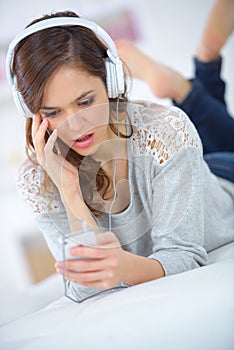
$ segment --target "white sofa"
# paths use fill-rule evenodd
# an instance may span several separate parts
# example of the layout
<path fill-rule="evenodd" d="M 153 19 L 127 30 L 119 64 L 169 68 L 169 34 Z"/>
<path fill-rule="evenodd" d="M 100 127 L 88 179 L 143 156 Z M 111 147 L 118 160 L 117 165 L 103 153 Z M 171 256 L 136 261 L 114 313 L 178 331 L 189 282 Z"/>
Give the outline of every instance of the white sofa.
<path fill-rule="evenodd" d="M 143 350 L 147 349 L 164 350 L 234 350 L 234 242 L 213 251 L 209 254 L 210 264 L 205 267 L 146 283 L 103 296 L 90 299 L 80 304 L 76 304 L 63 296 L 63 286 L 60 277 L 56 275 L 22 293 L 0 303 L 0 350 L 71 350 L 110 349 Z"/>

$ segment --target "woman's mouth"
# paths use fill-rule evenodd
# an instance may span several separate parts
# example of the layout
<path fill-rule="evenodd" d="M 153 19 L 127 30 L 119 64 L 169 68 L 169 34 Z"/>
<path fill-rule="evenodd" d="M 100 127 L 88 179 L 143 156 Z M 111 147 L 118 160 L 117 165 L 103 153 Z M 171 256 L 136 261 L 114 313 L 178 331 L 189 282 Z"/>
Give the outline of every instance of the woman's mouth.
<path fill-rule="evenodd" d="M 94 138 L 94 134 L 93 133 L 91 134 L 86 134 L 82 135 L 77 139 L 74 141 L 73 145 L 80 148 L 85 148 L 89 147 L 92 143 Z"/>

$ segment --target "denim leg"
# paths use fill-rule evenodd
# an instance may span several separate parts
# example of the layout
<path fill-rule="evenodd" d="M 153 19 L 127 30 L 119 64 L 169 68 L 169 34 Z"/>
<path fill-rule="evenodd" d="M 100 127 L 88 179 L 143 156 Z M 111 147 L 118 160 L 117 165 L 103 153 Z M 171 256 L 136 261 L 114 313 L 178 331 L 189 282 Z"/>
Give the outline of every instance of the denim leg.
<path fill-rule="evenodd" d="M 204 155 L 204 158 L 208 165 L 212 173 L 213 173 L 217 176 L 224 178 L 234 183 L 234 152 L 218 152 L 216 153 L 211 153 Z"/>
<path fill-rule="evenodd" d="M 184 100 L 179 104 L 174 104 L 186 112 L 194 124 L 202 141 L 204 154 L 204 158 L 213 173 L 218 176 L 226 179 L 234 183 L 234 120 L 228 112 L 226 107 L 225 98 L 225 84 L 220 75 L 221 73 L 222 59 L 221 57 L 213 61 L 205 63 L 194 58 L 195 72 L 195 78 L 191 79 L 192 87 L 190 92 Z"/>
<path fill-rule="evenodd" d="M 217 152 L 234 151 L 234 120 L 228 113 L 224 104 L 212 96 L 206 89 L 201 81 L 197 78 L 191 80 L 192 84 L 191 90 L 184 100 L 180 103 L 175 105 L 182 109 L 190 118 L 197 130 L 202 141 L 204 154 L 208 153 Z"/>
<path fill-rule="evenodd" d="M 226 105 L 225 100 L 225 83 L 221 78 L 221 74 L 222 62 L 223 60 L 221 56 L 219 58 L 209 62 L 205 62 L 199 61 L 195 56 L 194 60 L 195 74 L 196 79 L 199 79 L 202 83 L 208 93 L 216 99 L 222 103 Z"/>

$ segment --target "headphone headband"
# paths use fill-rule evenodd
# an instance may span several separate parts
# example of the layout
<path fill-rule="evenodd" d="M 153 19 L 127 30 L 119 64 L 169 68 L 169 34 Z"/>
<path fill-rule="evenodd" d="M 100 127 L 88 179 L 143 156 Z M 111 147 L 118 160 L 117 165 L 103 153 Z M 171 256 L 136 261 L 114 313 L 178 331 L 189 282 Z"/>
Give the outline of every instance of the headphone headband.
<path fill-rule="evenodd" d="M 26 28 L 15 37 L 11 42 L 9 46 L 6 58 L 6 73 L 8 81 L 12 84 L 13 82 L 12 65 L 14 57 L 14 50 L 16 46 L 20 41 L 34 33 L 48 28 L 64 26 L 80 26 L 85 27 L 92 30 L 102 41 L 108 48 L 107 53 L 108 56 L 113 63 L 116 63 L 118 60 L 118 53 L 115 45 L 113 41 L 107 32 L 102 28 L 94 22 L 84 19 L 76 17 L 56 17 L 52 18 L 46 19 L 36 23 Z"/>
<path fill-rule="evenodd" d="M 26 28 L 15 37 L 11 42 L 9 46 L 6 58 L 6 72 L 7 78 L 13 89 L 13 94 L 15 102 L 21 114 L 22 114 L 26 117 L 32 118 L 32 113 L 28 109 L 20 93 L 17 88 L 17 83 L 12 70 L 14 58 L 14 51 L 17 44 L 22 40 L 34 33 L 48 28 L 66 26 L 81 26 L 90 29 L 103 43 L 107 48 L 106 52 L 108 57 L 105 62 L 106 68 L 106 84 L 109 98 L 115 98 L 124 92 L 124 74 L 121 60 L 119 59 L 117 49 L 113 41 L 107 32 L 97 24 L 91 21 L 77 17 L 54 17 L 52 18 L 46 19 L 36 23 Z"/>

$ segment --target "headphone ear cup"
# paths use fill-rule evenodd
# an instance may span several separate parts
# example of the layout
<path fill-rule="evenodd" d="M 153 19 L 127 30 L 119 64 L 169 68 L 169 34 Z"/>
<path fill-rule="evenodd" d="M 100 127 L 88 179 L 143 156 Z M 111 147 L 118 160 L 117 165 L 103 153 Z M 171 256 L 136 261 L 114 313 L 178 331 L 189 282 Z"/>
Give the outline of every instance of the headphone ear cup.
<path fill-rule="evenodd" d="M 16 106 L 19 112 L 23 117 L 28 118 L 33 118 L 33 115 L 26 105 L 20 92 L 16 89 L 15 84 L 13 84 L 12 87 L 13 98 Z"/>
<path fill-rule="evenodd" d="M 123 65 L 122 61 L 118 58 L 116 63 L 115 66 L 116 77 L 117 83 L 116 81 L 116 86 L 118 86 L 118 95 L 120 95 L 124 93 L 125 89 L 125 77 L 124 72 Z"/>
<path fill-rule="evenodd" d="M 123 61 L 119 60 L 115 63 L 114 63 L 108 58 L 107 58 L 105 63 L 106 67 L 106 82 L 108 94 L 109 98 L 115 98 L 122 94 L 124 91 L 124 74 L 123 69 L 122 62 Z"/>
<path fill-rule="evenodd" d="M 117 89 L 115 82 L 116 81 L 115 77 L 115 73 L 113 72 L 114 66 L 114 65 L 110 60 L 108 57 L 105 62 L 106 70 L 106 82 L 107 90 L 109 98 L 114 98 L 118 97 L 118 93 L 116 91 L 116 87 Z"/>
<path fill-rule="evenodd" d="M 19 112 L 23 117 L 28 118 L 33 118 L 33 115 L 26 105 L 20 92 L 18 91 L 17 86 L 16 77 L 14 77 L 13 84 L 12 83 L 12 88 L 13 98 L 16 106 Z"/>

